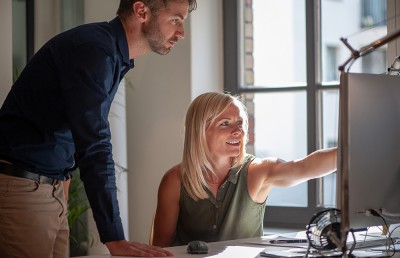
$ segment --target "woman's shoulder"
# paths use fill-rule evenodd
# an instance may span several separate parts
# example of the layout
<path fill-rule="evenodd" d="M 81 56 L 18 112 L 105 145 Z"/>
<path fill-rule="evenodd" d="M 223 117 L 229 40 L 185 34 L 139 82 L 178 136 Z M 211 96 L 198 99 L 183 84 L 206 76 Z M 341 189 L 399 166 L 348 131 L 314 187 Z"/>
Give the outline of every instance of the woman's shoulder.
<path fill-rule="evenodd" d="M 171 168 L 165 173 L 163 177 L 162 182 L 163 183 L 175 185 L 175 186 L 180 185 L 181 181 L 181 164 L 177 164 Z"/>

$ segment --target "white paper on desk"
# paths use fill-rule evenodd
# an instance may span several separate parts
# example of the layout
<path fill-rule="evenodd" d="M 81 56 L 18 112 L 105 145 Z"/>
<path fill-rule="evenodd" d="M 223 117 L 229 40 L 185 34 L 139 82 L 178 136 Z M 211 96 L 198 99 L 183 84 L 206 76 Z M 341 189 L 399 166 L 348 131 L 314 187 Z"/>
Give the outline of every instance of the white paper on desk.
<path fill-rule="evenodd" d="M 367 258 L 372 257 L 390 257 L 392 253 L 383 252 L 369 251 L 358 250 L 354 250 L 352 253 L 353 257 Z"/>
<path fill-rule="evenodd" d="M 306 252 L 301 252 L 297 251 L 300 249 L 280 250 L 268 250 L 267 247 L 264 251 L 260 252 L 260 256 L 263 257 L 267 257 L 274 258 L 272 257 L 289 258 L 296 257 L 301 258 L 299 257 L 304 257 L 305 253 Z M 306 256 L 312 258 L 331 257 L 342 257 L 341 253 L 339 252 L 331 251 L 333 252 L 315 253 L 311 253 Z"/>
<path fill-rule="evenodd" d="M 370 250 L 375 251 L 388 251 L 389 247 L 390 248 L 392 252 L 393 248 L 397 253 L 400 249 L 400 244 L 396 244 L 393 246 L 394 245 L 380 246 L 370 248 Z"/>
<path fill-rule="evenodd" d="M 298 238 L 294 238 L 284 237 L 278 236 L 280 237 L 272 238 L 265 239 L 267 238 L 265 238 L 261 240 L 252 242 L 248 242 L 248 244 L 260 245 L 267 246 L 283 247 L 300 248 L 307 248 L 308 246 L 308 242 L 300 243 L 289 243 L 285 242 L 279 243 L 271 243 L 272 240 L 277 241 L 275 240 L 281 241 L 300 240 L 304 240 L 306 239 Z"/>
<path fill-rule="evenodd" d="M 296 257 L 300 258 L 304 256 L 304 254 L 297 253 L 288 251 L 289 250 L 282 250 L 274 251 L 266 250 L 261 252 L 260 251 L 260 256 L 265 257 Z"/>

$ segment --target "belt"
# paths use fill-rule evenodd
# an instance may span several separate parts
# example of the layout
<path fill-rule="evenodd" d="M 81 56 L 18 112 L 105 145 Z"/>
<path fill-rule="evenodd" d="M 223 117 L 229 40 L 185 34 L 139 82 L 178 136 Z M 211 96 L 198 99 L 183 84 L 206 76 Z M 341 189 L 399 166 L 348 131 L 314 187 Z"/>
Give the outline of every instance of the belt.
<path fill-rule="evenodd" d="M 41 175 L 24 170 L 11 164 L 3 163 L 5 162 L 0 162 L 0 174 L 4 174 L 10 176 L 18 177 L 33 180 L 39 183 L 54 185 L 58 183 L 61 180 L 54 179 Z"/>

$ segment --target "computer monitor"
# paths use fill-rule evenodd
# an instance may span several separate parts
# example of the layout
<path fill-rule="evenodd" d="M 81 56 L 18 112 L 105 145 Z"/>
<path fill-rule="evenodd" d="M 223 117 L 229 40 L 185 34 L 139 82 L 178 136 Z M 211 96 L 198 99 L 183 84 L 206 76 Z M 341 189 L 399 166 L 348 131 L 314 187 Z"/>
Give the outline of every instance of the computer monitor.
<path fill-rule="evenodd" d="M 340 92 L 339 141 L 337 197 L 337 207 L 344 212 L 348 211 L 348 228 L 354 230 L 376 225 L 383 225 L 383 221 L 380 217 L 368 216 L 366 211 L 370 209 L 377 210 L 383 209 L 391 213 L 400 213 L 400 76 L 383 74 L 368 74 L 342 73 Z M 343 209 L 342 204 L 347 205 L 347 209 Z M 346 173 L 348 178 L 346 182 Z"/>

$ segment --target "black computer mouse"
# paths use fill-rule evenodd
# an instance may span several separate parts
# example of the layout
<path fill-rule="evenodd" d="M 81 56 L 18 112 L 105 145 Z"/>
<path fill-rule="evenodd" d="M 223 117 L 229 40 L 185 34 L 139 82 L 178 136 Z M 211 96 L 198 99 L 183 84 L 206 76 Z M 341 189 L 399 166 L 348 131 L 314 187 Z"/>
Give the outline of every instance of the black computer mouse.
<path fill-rule="evenodd" d="M 198 240 L 194 241 L 192 241 L 188 243 L 187 250 L 188 253 L 193 254 L 204 254 L 208 253 L 208 246 L 206 242 Z"/>

